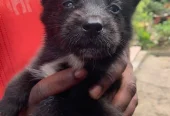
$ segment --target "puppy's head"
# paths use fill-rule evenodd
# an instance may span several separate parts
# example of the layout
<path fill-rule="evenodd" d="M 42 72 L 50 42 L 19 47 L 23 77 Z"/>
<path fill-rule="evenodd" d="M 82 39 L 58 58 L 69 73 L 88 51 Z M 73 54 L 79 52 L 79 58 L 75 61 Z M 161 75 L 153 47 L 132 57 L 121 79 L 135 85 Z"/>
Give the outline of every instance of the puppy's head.
<path fill-rule="evenodd" d="M 42 0 L 42 4 L 44 8 L 41 19 L 45 26 L 47 37 L 46 42 L 50 42 L 58 48 L 63 50 L 74 54 L 80 57 L 89 58 L 93 58 L 93 59 L 106 57 L 114 54 L 118 47 L 124 47 L 128 42 L 131 37 L 131 18 L 135 9 L 137 5 L 140 0 Z"/>

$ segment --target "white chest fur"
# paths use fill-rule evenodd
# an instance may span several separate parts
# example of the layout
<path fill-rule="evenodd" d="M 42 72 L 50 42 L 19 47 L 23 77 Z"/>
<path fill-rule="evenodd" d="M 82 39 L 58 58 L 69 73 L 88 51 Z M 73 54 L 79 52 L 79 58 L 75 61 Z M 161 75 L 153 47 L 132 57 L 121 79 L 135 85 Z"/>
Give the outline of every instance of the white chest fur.
<path fill-rule="evenodd" d="M 84 64 L 84 62 L 79 59 L 79 58 L 72 54 L 69 55 L 64 57 L 62 57 L 60 58 L 50 62 L 46 63 L 41 66 L 40 67 L 39 71 L 40 71 L 42 75 L 43 73 L 43 77 L 47 77 L 55 73 L 61 69 L 60 64 L 64 63 L 68 63 L 68 65 L 74 69 L 79 69 L 83 68 Z"/>

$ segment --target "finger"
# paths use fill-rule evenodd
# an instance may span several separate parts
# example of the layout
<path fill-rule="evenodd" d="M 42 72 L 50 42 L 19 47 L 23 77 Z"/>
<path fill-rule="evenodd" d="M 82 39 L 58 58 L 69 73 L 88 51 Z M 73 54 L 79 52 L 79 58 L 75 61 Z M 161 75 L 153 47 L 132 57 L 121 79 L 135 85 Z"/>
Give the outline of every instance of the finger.
<path fill-rule="evenodd" d="M 132 116 L 138 104 L 138 98 L 136 93 L 135 95 L 132 99 L 130 103 L 125 111 L 123 116 Z"/>
<path fill-rule="evenodd" d="M 39 102 L 43 100 L 49 96 L 60 93 L 61 92 L 62 92 L 67 89 L 78 83 L 85 78 L 85 77 L 87 73 L 84 69 L 83 71 L 83 69 L 75 72 L 73 69 L 68 69 L 57 73 L 42 80 L 36 85 L 33 88 L 30 94 L 29 100 L 29 104 L 33 105 L 34 103 L 34 105 L 39 103 Z"/>
<path fill-rule="evenodd" d="M 131 66 L 130 64 L 129 67 L 128 65 L 124 73 L 123 72 L 123 76 L 121 86 L 119 90 L 115 96 L 113 100 L 113 104 L 122 111 L 125 111 L 130 102 L 136 93 L 136 80 L 133 74 L 133 68 Z"/>
<path fill-rule="evenodd" d="M 99 99 L 106 91 L 107 90 L 109 89 L 112 84 L 116 81 L 116 78 L 108 77 L 104 77 L 100 82 L 89 90 L 89 92 L 90 96 L 94 99 Z"/>

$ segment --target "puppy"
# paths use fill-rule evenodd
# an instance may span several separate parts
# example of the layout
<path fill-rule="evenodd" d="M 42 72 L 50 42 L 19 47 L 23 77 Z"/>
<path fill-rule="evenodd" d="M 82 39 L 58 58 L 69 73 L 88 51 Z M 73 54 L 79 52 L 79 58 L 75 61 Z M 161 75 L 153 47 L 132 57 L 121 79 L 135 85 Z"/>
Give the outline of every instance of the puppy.
<path fill-rule="evenodd" d="M 17 116 L 21 109 L 27 106 L 28 98 L 32 87 L 40 80 L 61 70 L 71 67 L 75 69 L 85 68 L 88 72 L 88 76 L 84 81 L 72 88 L 58 95 L 52 96 L 41 102 L 37 108 L 36 112 L 31 115 L 36 116 L 122 116 L 121 112 L 112 106 L 110 101 L 106 98 L 111 94 L 108 91 L 100 100 L 94 100 L 88 95 L 88 90 L 103 77 L 110 76 L 111 73 L 118 74 L 114 77 L 120 76 L 118 70 L 126 66 L 128 45 L 132 35 L 131 23 L 131 19 L 139 0 L 42 0 L 43 11 L 41 19 L 45 27 L 45 31 L 46 33 L 43 47 L 42 48 L 34 61 L 10 82 L 7 88 L 4 96 L 0 104 L 0 116 Z"/>

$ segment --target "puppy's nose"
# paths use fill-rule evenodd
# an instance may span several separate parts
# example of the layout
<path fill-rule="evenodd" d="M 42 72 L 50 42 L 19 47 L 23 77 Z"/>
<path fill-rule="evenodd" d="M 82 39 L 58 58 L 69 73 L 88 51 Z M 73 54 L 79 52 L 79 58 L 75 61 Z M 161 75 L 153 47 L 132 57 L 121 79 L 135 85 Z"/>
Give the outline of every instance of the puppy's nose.
<path fill-rule="evenodd" d="M 86 23 L 84 23 L 82 28 L 83 28 L 84 31 L 88 32 L 97 33 L 95 32 L 100 32 L 103 28 L 102 22 L 100 18 L 95 16 L 91 17 L 89 17 Z"/>
<path fill-rule="evenodd" d="M 83 25 L 83 29 L 88 32 L 100 32 L 102 29 L 103 28 L 101 24 L 99 23 L 88 23 Z"/>

